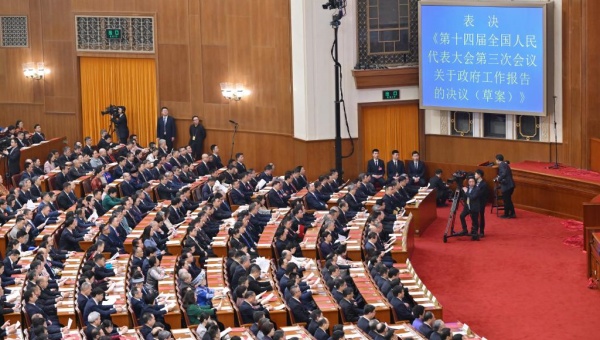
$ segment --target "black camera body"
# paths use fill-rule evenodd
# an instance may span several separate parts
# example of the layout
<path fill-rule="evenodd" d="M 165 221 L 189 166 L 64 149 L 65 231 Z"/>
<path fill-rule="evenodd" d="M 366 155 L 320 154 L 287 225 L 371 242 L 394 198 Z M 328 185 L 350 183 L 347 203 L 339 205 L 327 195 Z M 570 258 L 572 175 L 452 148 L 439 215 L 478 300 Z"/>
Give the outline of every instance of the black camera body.
<path fill-rule="evenodd" d="M 105 110 L 101 111 L 101 115 L 106 115 L 117 116 L 121 113 L 119 113 L 119 108 L 121 108 L 121 109 L 124 113 L 126 109 L 124 106 L 120 106 L 112 105 L 112 104 L 107 107 L 106 108 Z"/>
<path fill-rule="evenodd" d="M 9 148 L 11 143 L 11 137 L 7 136 L 7 137 L 0 138 L 0 151 L 3 151 Z"/>

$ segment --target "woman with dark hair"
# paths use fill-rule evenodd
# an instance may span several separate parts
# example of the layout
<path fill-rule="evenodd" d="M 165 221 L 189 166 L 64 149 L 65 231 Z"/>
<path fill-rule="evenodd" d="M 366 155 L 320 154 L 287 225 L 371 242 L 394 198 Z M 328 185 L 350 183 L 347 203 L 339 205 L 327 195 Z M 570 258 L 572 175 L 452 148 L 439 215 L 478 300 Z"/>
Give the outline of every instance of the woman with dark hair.
<path fill-rule="evenodd" d="M 94 169 L 94 173 L 93 178 L 91 181 L 91 187 L 93 191 L 98 190 L 103 190 L 105 183 L 102 179 L 104 178 L 104 171 L 103 166 L 99 166 Z"/>

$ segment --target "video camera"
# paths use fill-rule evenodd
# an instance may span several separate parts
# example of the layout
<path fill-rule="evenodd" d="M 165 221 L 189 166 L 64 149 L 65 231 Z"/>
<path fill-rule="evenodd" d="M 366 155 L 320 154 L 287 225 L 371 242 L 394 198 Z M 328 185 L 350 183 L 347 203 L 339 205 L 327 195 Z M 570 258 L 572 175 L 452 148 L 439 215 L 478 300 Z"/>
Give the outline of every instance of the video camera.
<path fill-rule="evenodd" d="M 119 107 L 124 113 L 126 109 L 124 106 L 120 106 L 112 105 L 112 104 L 107 107 L 106 108 L 105 110 L 101 111 L 101 115 L 105 115 L 110 114 L 111 116 L 115 116 L 119 115 Z"/>
<path fill-rule="evenodd" d="M 11 141 L 11 137 L 7 136 L 0 139 L 0 152 L 5 150 L 10 147 Z"/>

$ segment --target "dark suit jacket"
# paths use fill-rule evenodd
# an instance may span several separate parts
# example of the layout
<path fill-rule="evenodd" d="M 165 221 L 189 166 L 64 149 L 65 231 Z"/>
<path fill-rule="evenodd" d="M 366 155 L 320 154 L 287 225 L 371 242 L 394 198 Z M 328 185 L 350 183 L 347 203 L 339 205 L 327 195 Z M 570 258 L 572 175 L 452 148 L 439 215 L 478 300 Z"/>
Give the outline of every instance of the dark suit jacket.
<path fill-rule="evenodd" d="M 374 160 L 370 159 L 368 162 L 367 167 L 367 173 L 374 175 L 385 175 L 385 163 L 383 160 L 379 159 L 376 167 Z"/>
<path fill-rule="evenodd" d="M 425 172 L 425 166 L 424 162 L 420 161 L 418 163 L 418 167 L 415 167 L 414 160 L 413 162 L 412 160 L 408 162 L 408 174 L 409 178 L 416 177 L 424 178 Z"/>
<path fill-rule="evenodd" d="M 512 175 L 512 171 L 509 165 L 505 162 L 501 162 L 499 165 L 498 170 L 498 181 L 500 184 L 501 189 L 503 192 L 511 189 L 515 187 L 515 184 Z"/>
<path fill-rule="evenodd" d="M 405 305 L 403 301 L 399 300 L 397 297 L 393 299 L 390 302 L 394 308 L 396 312 L 396 314 L 399 320 L 395 320 L 397 321 L 402 320 L 407 320 L 411 323 L 413 322 L 414 318 L 414 317 L 410 309 Z"/>
<path fill-rule="evenodd" d="M 257 294 L 259 294 L 268 291 L 272 291 L 273 289 L 268 281 L 266 282 L 260 282 L 254 279 L 252 276 L 248 275 L 248 280 L 249 282 L 248 286 L 248 290 L 253 291 Z M 302 321 L 298 321 L 296 322 L 300 322 Z"/>
<path fill-rule="evenodd" d="M 129 137 L 129 131 L 127 123 L 127 117 L 124 113 L 120 115 L 115 117 L 111 117 L 111 121 L 115 123 L 115 125 L 116 133 L 119 139 L 125 139 Z"/>
<path fill-rule="evenodd" d="M 340 308 L 343 312 L 345 317 L 346 322 L 353 322 L 351 323 L 357 322 L 359 318 L 359 314 L 356 306 L 355 306 L 347 300 L 346 299 L 342 299 L 339 303 Z"/>
<path fill-rule="evenodd" d="M 71 197 L 64 191 L 61 191 L 57 197 L 57 201 L 56 201 L 60 209 L 65 210 L 69 209 L 72 205 L 76 203 L 77 202 L 72 201 Z"/>
<path fill-rule="evenodd" d="M 163 199 L 170 200 L 175 197 L 175 195 L 178 191 L 179 190 L 173 189 L 172 189 L 162 184 L 159 184 L 157 188 L 159 199 Z"/>
<path fill-rule="evenodd" d="M 329 339 L 329 335 L 324 331 L 320 328 L 317 328 L 314 334 L 315 339 L 318 340 L 327 340 Z"/>
<path fill-rule="evenodd" d="M 16 148 L 10 148 L 8 156 L 7 154 L 9 172 L 11 176 L 20 173 L 20 151 L 18 147 L 14 147 Z"/>
<path fill-rule="evenodd" d="M 216 155 L 217 154 L 212 154 L 213 158 L 213 166 L 215 166 L 217 168 L 222 168 L 223 166 L 220 156 Z"/>
<path fill-rule="evenodd" d="M 286 203 L 277 192 L 273 189 L 271 189 L 268 194 L 269 204 L 270 202 L 271 207 L 283 208 L 288 207 Z"/>
<path fill-rule="evenodd" d="M 36 131 L 32 136 L 31 138 L 33 143 L 36 144 L 40 143 L 40 142 L 45 140 L 45 137 L 43 133 L 39 133 L 39 135 Z"/>
<path fill-rule="evenodd" d="M 287 304 L 291 311 L 294 317 L 295 321 L 295 322 L 299 323 L 300 322 L 308 323 L 310 319 L 309 317 L 309 313 L 310 313 L 306 306 L 301 302 L 297 300 L 294 298 L 290 298 L 287 302 Z"/>
<path fill-rule="evenodd" d="M 307 209 L 322 210 L 327 210 L 327 205 L 323 202 L 317 197 L 316 198 L 316 193 L 314 194 L 310 193 L 307 193 L 305 197 L 306 197 Z"/>
<path fill-rule="evenodd" d="M 82 311 L 83 315 L 83 319 L 86 320 L 86 324 L 87 324 L 87 320 L 90 313 L 96 311 L 94 312 L 98 312 L 103 320 L 108 319 L 110 319 L 110 314 L 114 313 L 117 311 L 115 309 L 110 306 L 106 306 L 98 304 L 96 302 L 93 298 L 89 298 L 85 306 L 84 311 Z"/>
<path fill-rule="evenodd" d="M 392 179 L 395 176 L 399 176 L 404 173 L 406 172 L 404 166 L 404 162 L 400 160 L 398 160 L 396 165 L 394 165 L 394 161 L 390 160 L 387 164 L 387 175 L 388 179 Z"/>
<path fill-rule="evenodd" d="M 255 311 L 259 311 L 264 309 L 261 307 L 255 309 L 246 301 L 244 301 L 241 305 L 239 309 L 243 324 L 249 324 L 254 322 L 253 315 Z"/>
<path fill-rule="evenodd" d="M 196 169 L 199 175 L 200 176 L 204 176 L 209 174 L 210 172 L 209 166 L 203 162 L 200 162 L 197 167 Z"/>
<path fill-rule="evenodd" d="M 163 120 L 164 119 L 163 115 L 158 118 L 157 127 L 157 136 L 158 138 L 167 140 L 170 143 L 171 138 L 176 136 L 176 128 L 174 118 L 170 116 L 167 116 L 167 119 L 166 126 Z"/>
<path fill-rule="evenodd" d="M 472 212 L 476 213 L 480 212 L 480 211 L 482 207 L 481 196 L 481 192 L 480 188 L 477 187 L 479 186 L 475 186 L 469 191 L 467 188 L 467 192 L 463 192 L 466 201 L 467 197 L 469 200 L 469 210 Z"/>
<path fill-rule="evenodd" d="M 70 230 L 66 229 L 65 228 L 61 234 L 59 241 L 59 249 L 70 251 L 81 251 L 81 249 L 79 245 L 79 242 L 83 240 L 83 237 L 78 237 L 71 232 Z"/>
<path fill-rule="evenodd" d="M 240 191 L 235 189 L 232 189 L 229 193 L 232 203 L 236 205 L 243 205 L 249 203 L 250 200 Z"/>
<path fill-rule="evenodd" d="M 418 331 L 422 334 L 427 338 L 429 338 L 433 332 L 432 328 L 428 325 L 429 324 L 424 323 L 419 327 Z"/>
<path fill-rule="evenodd" d="M 122 181 L 120 185 L 121 193 L 122 191 L 123 196 L 128 196 L 128 197 L 132 196 L 135 192 L 136 191 L 134 187 L 129 182 L 125 181 Z"/>
<path fill-rule="evenodd" d="M 66 176 L 61 172 L 59 172 L 55 177 L 56 190 L 63 190 L 63 187 L 64 183 L 68 182 L 68 180 Z"/>

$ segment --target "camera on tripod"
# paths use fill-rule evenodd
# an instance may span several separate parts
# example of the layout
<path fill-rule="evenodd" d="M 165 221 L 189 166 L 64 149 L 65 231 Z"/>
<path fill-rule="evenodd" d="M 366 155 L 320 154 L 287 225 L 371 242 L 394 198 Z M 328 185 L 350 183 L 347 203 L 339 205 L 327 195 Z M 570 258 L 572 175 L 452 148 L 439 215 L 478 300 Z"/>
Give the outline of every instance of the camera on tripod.
<path fill-rule="evenodd" d="M 120 108 L 122 112 L 125 112 L 126 108 L 124 106 L 120 106 L 112 105 L 112 104 L 107 107 L 106 108 L 105 110 L 101 111 L 101 115 L 107 115 L 116 116 L 120 114 L 119 110 Z"/>

